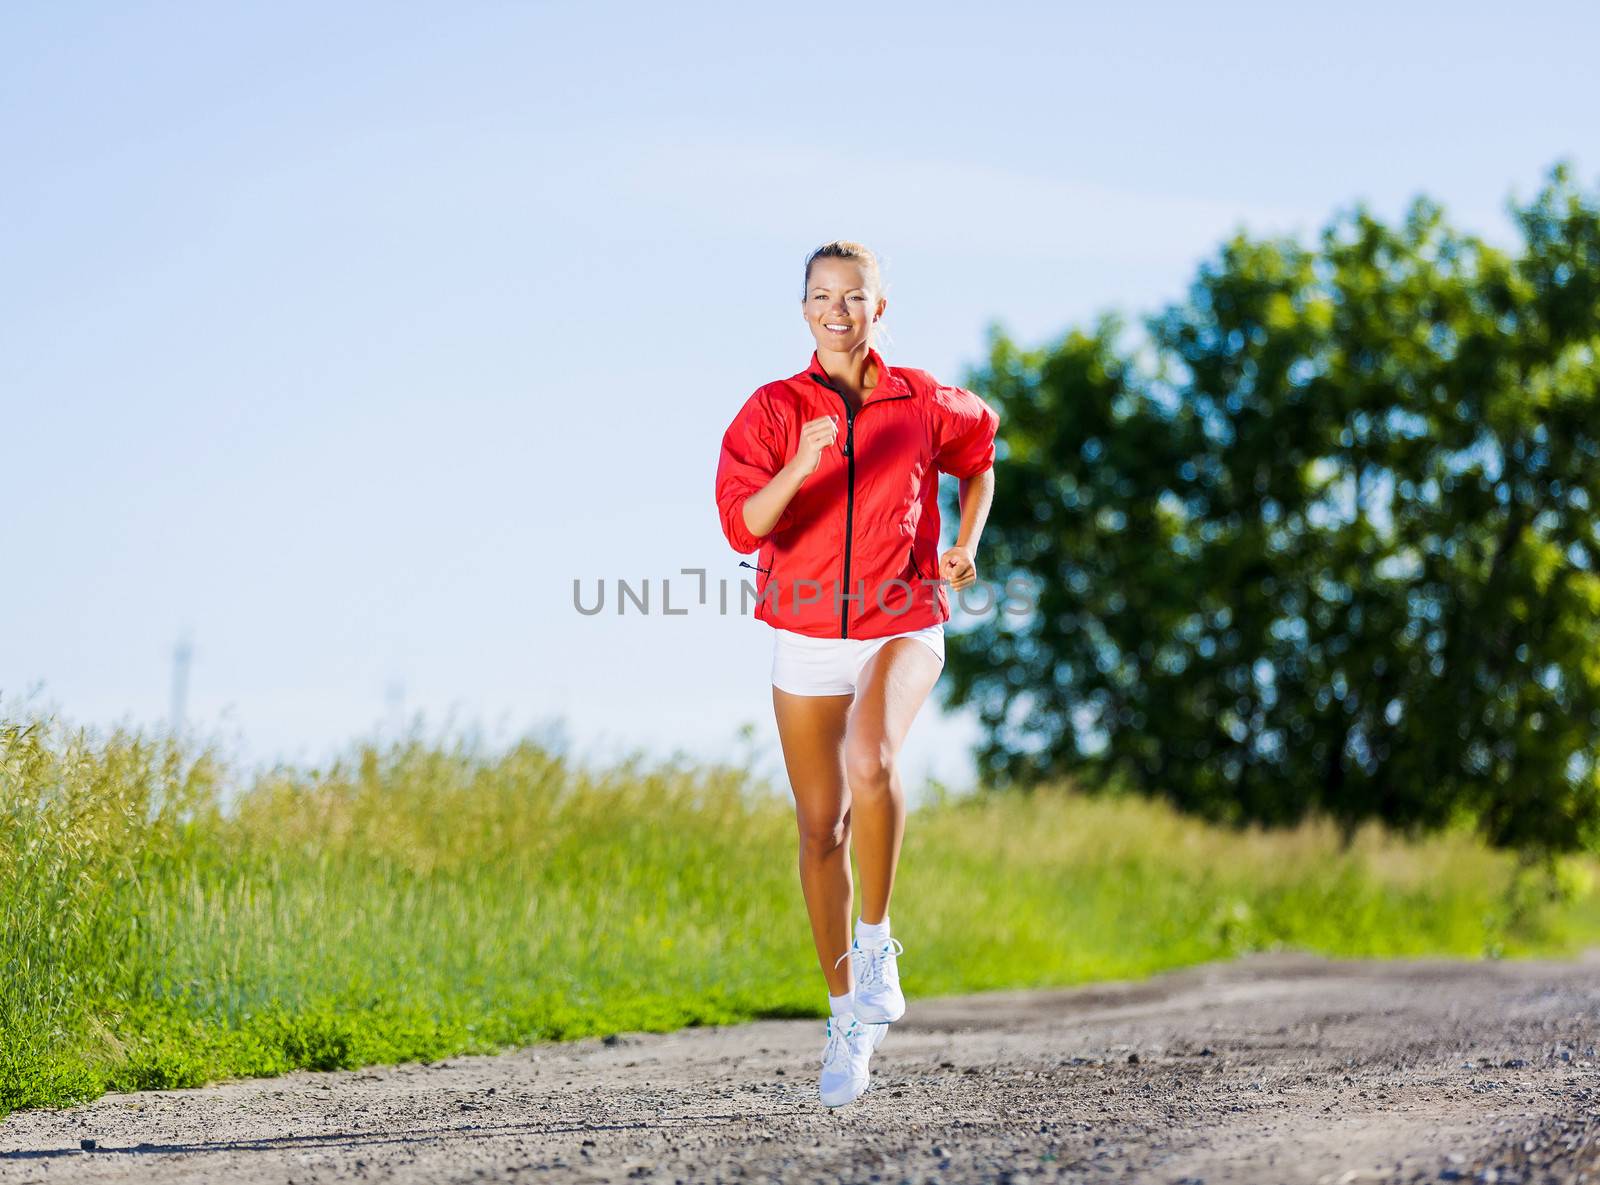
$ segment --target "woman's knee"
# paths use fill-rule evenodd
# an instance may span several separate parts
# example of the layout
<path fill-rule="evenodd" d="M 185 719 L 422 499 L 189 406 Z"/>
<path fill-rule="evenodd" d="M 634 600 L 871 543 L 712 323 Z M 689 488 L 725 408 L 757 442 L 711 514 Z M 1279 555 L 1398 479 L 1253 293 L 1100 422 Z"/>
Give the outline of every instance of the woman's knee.
<path fill-rule="evenodd" d="M 853 795 L 887 794 L 891 791 L 894 772 L 894 755 L 886 743 L 856 742 L 847 742 L 845 760 L 847 777 Z"/>
<path fill-rule="evenodd" d="M 801 852 L 804 857 L 817 859 L 825 858 L 848 844 L 850 831 L 848 812 L 843 814 L 807 815 L 797 817 Z"/>

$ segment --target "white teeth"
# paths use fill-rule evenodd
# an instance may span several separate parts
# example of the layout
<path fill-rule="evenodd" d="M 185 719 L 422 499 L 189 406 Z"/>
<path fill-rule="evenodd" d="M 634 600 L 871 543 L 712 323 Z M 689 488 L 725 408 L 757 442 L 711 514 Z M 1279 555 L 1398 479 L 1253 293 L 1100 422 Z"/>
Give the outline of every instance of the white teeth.
<path fill-rule="evenodd" d="M 846 330 L 850 327 L 847 325 L 843 325 L 827 324 L 825 327 L 831 330 Z"/>

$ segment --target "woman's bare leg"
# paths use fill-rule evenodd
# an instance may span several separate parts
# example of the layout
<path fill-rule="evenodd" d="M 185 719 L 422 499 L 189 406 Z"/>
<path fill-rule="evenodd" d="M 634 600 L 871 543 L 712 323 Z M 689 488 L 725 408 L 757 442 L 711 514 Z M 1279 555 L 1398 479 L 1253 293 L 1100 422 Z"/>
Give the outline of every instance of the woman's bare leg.
<path fill-rule="evenodd" d="M 845 735 L 845 766 L 852 807 L 855 855 L 862 883 L 861 918 L 870 925 L 882 921 L 887 913 L 904 830 L 905 797 L 896 759 L 915 717 L 944 668 L 942 661 L 930 647 L 917 639 L 894 639 L 884 644 L 862 668 Z"/>
<path fill-rule="evenodd" d="M 851 811 L 843 758 L 846 723 L 852 695 L 794 695 L 773 686 L 774 709 L 788 776 L 794 796 L 799 837 L 799 875 L 820 963 L 831 995 L 844 995 L 852 989 L 849 961 L 834 965 L 849 947 L 853 887 L 849 859 Z"/>

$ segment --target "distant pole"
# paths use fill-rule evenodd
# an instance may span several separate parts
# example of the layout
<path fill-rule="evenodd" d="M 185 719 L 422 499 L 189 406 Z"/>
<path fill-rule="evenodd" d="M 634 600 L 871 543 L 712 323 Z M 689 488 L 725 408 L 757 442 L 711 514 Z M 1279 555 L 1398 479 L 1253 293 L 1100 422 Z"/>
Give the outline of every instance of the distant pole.
<path fill-rule="evenodd" d="M 192 647 L 186 630 L 174 648 L 171 690 L 170 721 L 171 730 L 175 735 L 181 730 L 185 716 L 189 668 L 192 656 Z"/>
<path fill-rule="evenodd" d="M 399 679 L 392 679 L 387 683 L 386 698 L 390 721 L 390 726 L 394 736 L 397 740 L 404 728 L 404 682 Z"/>

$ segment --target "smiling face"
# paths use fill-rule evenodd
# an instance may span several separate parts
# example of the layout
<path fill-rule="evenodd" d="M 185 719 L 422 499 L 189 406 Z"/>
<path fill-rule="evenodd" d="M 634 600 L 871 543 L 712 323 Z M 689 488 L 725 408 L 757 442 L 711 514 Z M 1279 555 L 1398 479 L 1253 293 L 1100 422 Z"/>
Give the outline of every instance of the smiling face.
<path fill-rule="evenodd" d="M 822 257 L 812 261 L 803 310 L 819 351 L 850 352 L 870 345 L 873 319 L 883 313 L 887 300 L 870 287 L 871 279 L 861 264 L 849 259 Z"/>

